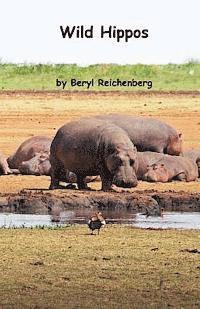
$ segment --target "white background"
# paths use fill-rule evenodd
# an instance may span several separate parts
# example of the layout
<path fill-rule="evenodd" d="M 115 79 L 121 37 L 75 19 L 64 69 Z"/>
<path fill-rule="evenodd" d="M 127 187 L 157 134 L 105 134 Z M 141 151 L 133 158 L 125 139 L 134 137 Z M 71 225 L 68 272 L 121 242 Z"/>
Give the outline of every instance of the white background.
<path fill-rule="evenodd" d="M 192 58 L 196 60 L 200 59 L 200 0 L 168 0 L 164 1 L 158 0 L 126 0 L 122 1 L 110 0 L 74 0 L 70 1 L 64 0 L 58 0 L 54 1 L 46 0 L 0 0 L 1 4 L 0 11 L 0 57 L 3 62 L 8 62 L 21 63 L 25 62 L 32 63 L 77 63 L 83 65 L 99 63 L 117 63 L 121 64 L 132 63 L 160 64 L 169 63 L 179 63 L 184 62 Z M 124 28 L 128 26 L 133 29 L 138 27 L 149 29 L 149 39 L 133 39 L 126 43 L 117 43 L 113 40 L 107 39 L 89 39 L 71 40 L 62 38 L 59 28 L 60 25 L 95 25 L 95 30 L 101 25 L 113 25 L 120 26 Z"/>

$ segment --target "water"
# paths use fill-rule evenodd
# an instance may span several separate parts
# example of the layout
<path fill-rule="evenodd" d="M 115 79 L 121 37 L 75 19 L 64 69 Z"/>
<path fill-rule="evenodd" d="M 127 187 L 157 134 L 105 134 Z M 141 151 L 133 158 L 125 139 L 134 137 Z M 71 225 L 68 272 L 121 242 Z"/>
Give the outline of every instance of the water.
<path fill-rule="evenodd" d="M 138 214 L 134 223 L 132 224 L 136 227 L 145 228 L 166 229 L 170 228 L 183 229 L 200 229 L 200 213 L 196 212 L 167 212 L 165 213 L 164 213 L 163 217 L 148 217 Z"/>
<path fill-rule="evenodd" d="M 5 213 L 1 213 L 0 216 L 0 227 L 10 228 L 15 227 L 35 227 L 40 225 L 43 226 L 53 226 L 53 224 L 51 221 L 51 217 L 48 215 L 41 215 L 25 214 L 21 214 Z"/>
<path fill-rule="evenodd" d="M 170 228 L 181 229 L 200 229 L 200 213 L 196 212 L 168 212 L 164 213 L 163 217 L 147 217 L 141 214 L 136 214 L 126 213 L 123 217 L 120 211 L 119 215 L 117 212 L 108 212 L 104 213 L 107 223 L 122 223 L 141 228 L 166 229 Z M 0 227 L 10 228 L 15 227 L 33 227 L 40 226 L 55 227 L 56 225 L 71 224 L 73 223 L 86 224 L 91 213 L 91 209 L 88 213 L 71 211 L 65 211 L 60 213 L 59 217 L 56 218 L 49 215 L 22 214 L 4 213 L 0 213 Z"/>

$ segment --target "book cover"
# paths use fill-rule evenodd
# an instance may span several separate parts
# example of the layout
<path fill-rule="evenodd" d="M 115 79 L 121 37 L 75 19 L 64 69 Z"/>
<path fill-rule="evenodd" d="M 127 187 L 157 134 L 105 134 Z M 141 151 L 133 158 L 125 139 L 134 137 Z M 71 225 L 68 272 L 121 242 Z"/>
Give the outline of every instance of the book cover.
<path fill-rule="evenodd" d="M 160 1 L 156 0 L 92 1 L 7 0 L 1 3 L 0 34 L 0 236 L 1 259 L 0 308 L 198 308 L 200 304 L 199 276 L 200 182 L 200 65 L 199 17 L 200 5 L 196 0 Z"/>

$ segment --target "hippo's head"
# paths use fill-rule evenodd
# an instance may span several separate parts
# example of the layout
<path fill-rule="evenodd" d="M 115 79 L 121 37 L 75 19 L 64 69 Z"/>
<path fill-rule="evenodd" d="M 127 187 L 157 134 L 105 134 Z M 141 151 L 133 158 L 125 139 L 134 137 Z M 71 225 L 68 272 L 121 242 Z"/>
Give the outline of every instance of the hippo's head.
<path fill-rule="evenodd" d="M 120 187 L 129 188 L 137 186 L 138 181 L 137 183 L 136 171 L 138 167 L 137 154 L 136 150 L 134 147 L 133 150 L 118 150 L 112 154 L 108 156 L 107 160 L 106 161 L 107 167 L 110 172 L 113 176 L 113 184 Z"/>
<path fill-rule="evenodd" d="M 23 174 L 30 175 L 49 175 L 50 173 L 50 169 L 51 167 L 49 159 L 49 154 L 47 153 L 36 153 L 34 157 L 31 159 L 27 161 L 22 162 L 19 167 L 19 171 Z"/>
<path fill-rule="evenodd" d="M 168 172 L 164 165 L 165 164 L 154 164 L 151 166 L 147 166 L 147 172 L 144 174 L 143 179 L 143 180 L 151 182 L 167 182 L 169 177 L 168 174 Z"/>
<path fill-rule="evenodd" d="M 172 155 L 177 155 L 177 156 L 181 154 L 182 152 L 182 133 L 179 133 L 177 137 L 175 137 L 171 138 L 171 139 L 166 149 L 166 153 Z"/>

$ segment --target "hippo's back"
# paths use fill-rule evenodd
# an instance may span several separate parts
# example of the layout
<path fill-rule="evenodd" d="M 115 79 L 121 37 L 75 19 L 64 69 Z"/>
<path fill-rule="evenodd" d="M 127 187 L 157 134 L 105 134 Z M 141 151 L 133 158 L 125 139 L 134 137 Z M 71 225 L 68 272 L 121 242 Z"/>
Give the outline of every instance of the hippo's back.
<path fill-rule="evenodd" d="M 114 114 L 108 114 L 110 115 L 97 116 L 97 118 L 104 119 L 108 120 L 115 124 L 119 126 L 127 132 L 130 138 L 136 147 L 138 151 L 144 151 L 167 152 L 167 147 L 171 139 L 178 139 L 178 134 L 175 129 L 164 122 L 157 119 L 144 117 L 138 117 L 126 115 Z"/>
<path fill-rule="evenodd" d="M 66 168 L 75 173 L 87 173 L 87 175 L 97 175 L 94 173 L 98 173 L 98 160 L 103 160 L 107 152 L 111 151 L 113 140 L 115 145 L 117 144 L 121 145 L 126 143 L 126 144 L 132 151 L 134 148 L 126 132 L 112 123 L 108 121 L 92 118 L 85 118 L 68 123 L 59 129 L 52 143 L 50 153 L 50 158 L 51 164 L 55 165 L 58 159 L 64 166 Z"/>
<path fill-rule="evenodd" d="M 183 156 L 190 158 L 194 161 L 197 162 L 195 161 L 200 160 L 200 149 L 190 149 L 192 150 L 188 150 L 183 152 Z"/>
<path fill-rule="evenodd" d="M 57 132 L 52 142 L 50 152 L 50 161 L 53 166 L 55 161 L 59 160 L 64 166 L 74 172 L 80 169 L 80 165 L 83 164 L 83 169 L 85 168 L 84 164 L 88 164 L 88 167 L 92 163 L 91 159 L 97 151 L 98 147 L 98 137 L 96 132 L 97 130 L 95 123 L 93 126 L 91 122 L 76 121 L 68 123 L 61 127 Z"/>

